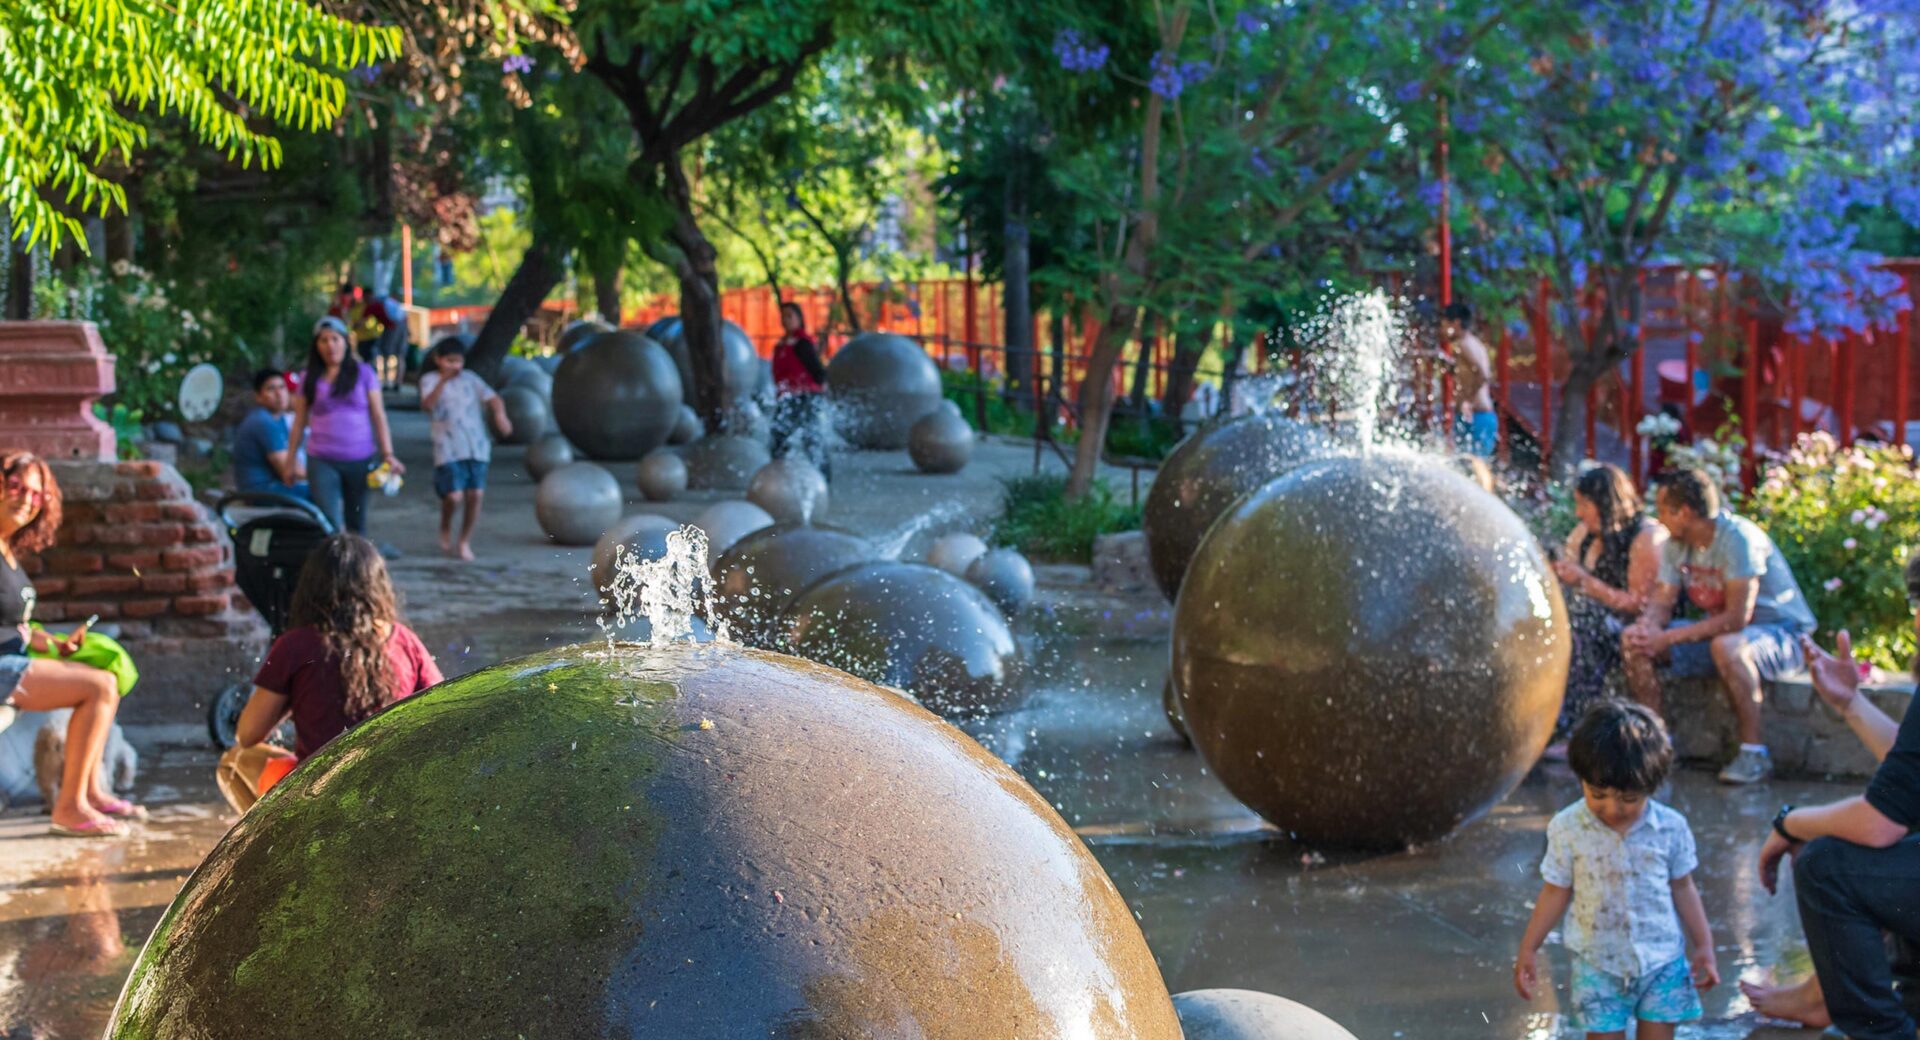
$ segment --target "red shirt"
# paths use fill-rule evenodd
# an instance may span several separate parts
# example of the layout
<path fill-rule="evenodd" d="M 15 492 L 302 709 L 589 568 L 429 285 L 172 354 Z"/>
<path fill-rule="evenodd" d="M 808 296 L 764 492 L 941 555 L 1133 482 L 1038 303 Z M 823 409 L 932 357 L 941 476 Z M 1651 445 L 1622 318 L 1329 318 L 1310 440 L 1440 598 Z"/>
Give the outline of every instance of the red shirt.
<path fill-rule="evenodd" d="M 363 719 L 348 717 L 338 662 L 331 656 L 319 631 L 309 625 L 289 629 L 274 642 L 254 679 L 255 685 L 290 698 L 292 718 L 296 733 L 295 756 L 302 759 Z M 418 637 L 405 624 L 394 624 L 386 649 L 390 680 L 381 708 L 443 681 L 442 673 Z"/>
<path fill-rule="evenodd" d="M 813 339 L 805 332 L 787 334 L 775 346 L 772 361 L 772 374 L 777 392 L 783 395 L 797 393 L 814 393 L 824 389 L 825 370 L 819 358 L 818 349 Z"/>

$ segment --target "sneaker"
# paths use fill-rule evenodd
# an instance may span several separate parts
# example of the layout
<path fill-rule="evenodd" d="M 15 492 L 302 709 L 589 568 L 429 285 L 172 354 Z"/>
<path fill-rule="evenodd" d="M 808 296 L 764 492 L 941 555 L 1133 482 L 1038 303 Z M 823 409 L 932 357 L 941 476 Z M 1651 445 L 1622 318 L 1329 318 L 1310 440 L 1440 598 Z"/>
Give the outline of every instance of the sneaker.
<path fill-rule="evenodd" d="M 1773 769 L 1770 753 L 1763 749 L 1742 748 L 1735 757 L 1718 775 L 1719 782 L 1732 785 L 1746 785 L 1765 780 L 1771 776 Z"/>
<path fill-rule="evenodd" d="M 18 711 L 12 704 L 0 704 L 0 732 L 4 731 L 10 727 L 17 717 Z"/>

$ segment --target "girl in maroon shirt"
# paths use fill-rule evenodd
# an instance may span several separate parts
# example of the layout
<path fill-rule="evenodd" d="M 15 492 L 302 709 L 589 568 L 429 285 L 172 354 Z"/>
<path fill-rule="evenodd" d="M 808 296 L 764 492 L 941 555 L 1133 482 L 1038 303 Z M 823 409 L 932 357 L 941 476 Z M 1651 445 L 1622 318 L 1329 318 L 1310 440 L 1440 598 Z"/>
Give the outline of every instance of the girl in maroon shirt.
<path fill-rule="evenodd" d="M 291 766 L 284 752 L 264 742 L 281 723 L 291 716 L 296 738 L 292 761 L 304 759 L 338 735 L 391 704 L 442 681 L 443 676 L 421 641 L 401 620 L 389 575 L 375 545 L 359 535 L 341 532 L 322 542 L 304 563 L 290 608 L 290 628 L 275 641 L 255 678 L 255 688 L 237 724 L 237 746 L 222 756 L 220 786 L 242 811 Z"/>

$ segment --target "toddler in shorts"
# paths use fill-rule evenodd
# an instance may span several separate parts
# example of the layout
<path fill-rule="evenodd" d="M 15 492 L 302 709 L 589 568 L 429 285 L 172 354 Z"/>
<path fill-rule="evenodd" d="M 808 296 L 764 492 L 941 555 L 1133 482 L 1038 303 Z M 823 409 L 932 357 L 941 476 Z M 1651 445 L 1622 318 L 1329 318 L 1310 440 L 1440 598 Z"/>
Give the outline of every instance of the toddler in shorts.
<path fill-rule="evenodd" d="M 469 561 L 474 558 L 469 542 L 480 513 L 491 455 L 491 445 L 482 412 L 490 414 L 495 428 L 503 438 L 513 431 L 502 400 L 478 375 L 465 369 L 465 347 L 456 337 L 443 338 L 431 354 L 433 368 L 420 377 L 421 408 L 430 415 L 435 466 L 434 485 L 441 502 L 439 541 L 441 550 Z M 464 504 L 464 518 L 456 541 L 452 528 L 454 514 Z"/>
<path fill-rule="evenodd" d="M 1549 932 L 1567 916 L 1563 942 L 1572 954 L 1571 1019 L 1592 1040 L 1624 1038 L 1632 1020 L 1638 1020 L 1638 1040 L 1671 1040 L 1679 1023 L 1699 1018 L 1703 1010 L 1697 993 L 1720 982 L 1709 923 L 1692 875 L 1698 863 L 1694 838 L 1683 815 L 1652 798 L 1672 767 L 1673 749 L 1660 718 L 1641 705 L 1606 700 L 1593 708 L 1576 727 L 1568 741 L 1568 762 L 1582 785 L 1583 799 L 1560 811 L 1548 826 L 1548 848 L 1541 869 L 1544 881 L 1513 967 L 1518 995 L 1531 1001 L 1539 981 L 1537 953 Z"/>

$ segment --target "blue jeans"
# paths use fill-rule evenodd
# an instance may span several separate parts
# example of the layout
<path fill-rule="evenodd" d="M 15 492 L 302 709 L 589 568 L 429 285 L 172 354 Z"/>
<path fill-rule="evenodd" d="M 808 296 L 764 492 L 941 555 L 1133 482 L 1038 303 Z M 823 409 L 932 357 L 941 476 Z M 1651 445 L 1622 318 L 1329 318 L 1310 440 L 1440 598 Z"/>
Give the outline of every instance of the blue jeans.
<path fill-rule="evenodd" d="M 1800 850 L 1794 860 L 1794 885 L 1803 929 L 1832 1021 L 1853 1040 L 1912 1040 L 1917 1028 L 1893 990 L 1893 974 L 1882 930 L 1908 940 L 1920 940 L 1920 836 L 1910 836 L 1885 849 L 1874 849 L 1829 838 L 1816 839 Z"/>
<path fill-rule="evenodd" d="M 1771 624 L 1751 624 L 1739 633 L 1742 641 L 1752 652 L 1755 665 L 1762 679 L 1770 681 L 1804 668 L 1804 657 L 1800 642 L 1801 631 L 1785 625 Z M 1670 648 L 1669 674 L 1676 677 L 1704 678 L 1718 675 L 1717 667 L 1713 661 L 1710 640 L 1676 644 Z M 1693 621 L 1676 621 L 1669 624 L 1669 629 L 1691 625 Z"/>
<path fill-rule="evenodd" d="M 333 525 L 336 531 L 348 531 L 364 535 L 366 531 L 366 504 L 369 493 L 367 478 L 375 467 L 375 458 L 370 456 L 364 459 L 347 461 L 310 457 L 308 473 L 312 499 Z"/>

